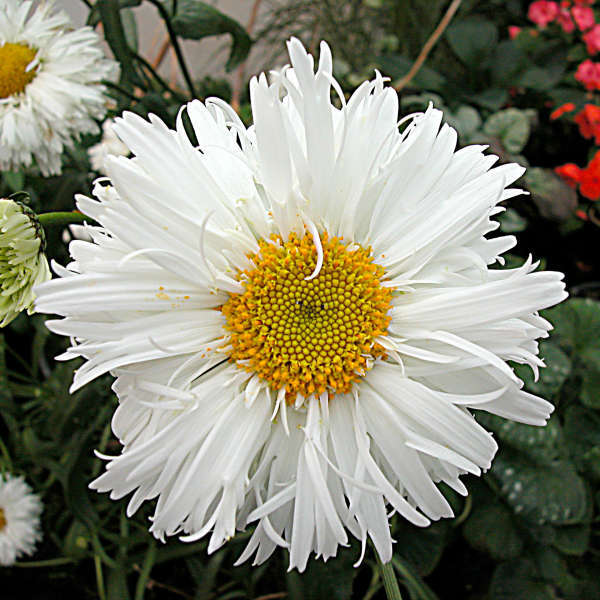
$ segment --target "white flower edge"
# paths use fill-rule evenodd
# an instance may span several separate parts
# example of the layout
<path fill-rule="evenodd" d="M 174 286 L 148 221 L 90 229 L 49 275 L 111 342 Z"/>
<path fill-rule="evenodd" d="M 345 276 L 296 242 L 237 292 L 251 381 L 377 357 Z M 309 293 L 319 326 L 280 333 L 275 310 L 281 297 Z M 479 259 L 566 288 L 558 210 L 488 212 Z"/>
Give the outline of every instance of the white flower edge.
<path fill-rule="evenodd" d="M 251 96 L 255 125 L 246 129 L 230 107 L 216 99 L 186 105 L 201 153 L 189 141 L 180 117 L 174 132 L 152 115 L 149 122 L 127 112 L 114 128 L 136 158 L 106 158 L 111 185 L 99 181 L 93 190 L 97 200 L 78 196 L 78 208 L 102 225 L 90 230 L 94 243 L 71 242 L 72 264 L 56 268 L 61 278 L 39 287 L 38 310 L 67 317 L 47 322 L 51 331 L 76 338 L 62 359 L 82 356 L 88 360 L 74 375 L 74 391 L 108 370 L 118 378 L 114 385 L 120 404 L 113 418 L 113 430 L 125 447 L 121 456 L 108 457 L 107 471 L 90 485 L 118 499 L 134 491 L 127 510 L 132 515 L 146 499 L 158 498 L 150 529 L 158 539 L 179 533 L 188 542 L 210 533 L 209 553 L 250 523 L 258 523 L 241 561 L 255 554 L 254 564 L 263 563 L 278 545 L 290 549 L 290 568 L 304 569 L 311 551 L 327 560 L 348 542 L 348 530 L 364 544 L 370 536 L 383 561 L 390 560 L 392 548 L 386 505 L 420 527 L 453 512 L 435 484 L 441 480 L 461 494 L 468 493 L 459 476 L 488 469 L 498 446 L 467 410 L 475 408 L 533 425 L 543 425 L 553 408 L 550 403 L 526 392 L 506 360 L 542 367 L 536 339 L 547 335 L 552 326 L 536 312 L 566 298 L 561 273 L 537 272 L 531 260 L 516 270 L 489 270 L 516 241 L 513 236 L 484 237 L 499 226 L 491 218 L 503 210 L 498 204 L 522 192 L 508 187 L 525 171 L 515 164 L 491 168 L 498 157 L 483 155 L 483 145 L 456 150 L 456 134 L 433 108 L 411 117 L 402 133 L 397 129 L 398 96 L 379 77 L 362 85 L 339 110 L 332 105 L 329 94 L 333 81 L 329 49 L 323 44 L 318 71 L 297 39 L 289 43 L 292 67 L 251 81 Z M 379 339 L 389 352 L 389 361 L 377 361 L 351 394 L 333 398 L 311 397 L 293 407 L 257 377 L 230 365 L 216 366 L 222 355 L 209 352 L 224 341 L 223 316 L 213 309 L 244 288 L 236 280 L 237 269 L 251 268 L 246 253 L 257 251 L 257 238 L 303 232 L 306 224 L 372 248 L 376 262 L 386 268 L 386 284 L 396 288 L 388 334 Z"/>

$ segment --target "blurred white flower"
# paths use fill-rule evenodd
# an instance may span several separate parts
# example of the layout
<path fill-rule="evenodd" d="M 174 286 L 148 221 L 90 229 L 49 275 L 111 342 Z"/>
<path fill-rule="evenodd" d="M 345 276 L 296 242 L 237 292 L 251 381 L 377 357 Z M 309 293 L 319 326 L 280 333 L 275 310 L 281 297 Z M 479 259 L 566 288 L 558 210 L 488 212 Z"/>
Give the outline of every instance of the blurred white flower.
<path fill-rule="evenodd" d="M 456 150 L 457 132 L 442 123 L 442 113 L 432 108 L 398 121 L 398 95 L 380 77 L 363 83 L 347 102 L 333 77 L 331 50 L 323 43 L 318 69 L 297 39 L 288 44 L 292 66 L 250 82 L 254 126 L 246 128 L 231 107 L 216 98 L 186 106 L 199 146 L 189 140 L 180 114 L 175 132 L 153 115 L 149 121 L 127 112 L 114 129 L 136 158 L 108 157 L 105 164 L 112 184 L 96 183 L 93 199 L 78 196 L 78 209 L 102 226 L 89 228 L 94 242 L 71 242 L 72 264 L 57 268 L 59 278 L 38 287 L 37 309 L 67 317 L 47 322 L 48 328 L 74 341 L 62 358 L 83 357 L 88 361 L 75 372 L 73 391 L 105 372 L 113 373 L 120 404 L 111 423 L 124 448 L 92 486 L 116 499 L 133 492 L 127 514 L 135 512 L 145 500 L 157 499 L 151 530 L 157 538 L 179 534 L 188 542 L 210 534 L 210 553 L 251 522 L 258 524 L 240 561 L 255 555 L 255 563 L 263 563 L 279 545 L 290 550 L 290 566 L 304 571 L 311 551 L 327 560 L 354 534 L 365 546 L 369 536 L 383 561 L 391 560 L 390 507 L 419 527 L 452 514 L 452 508 L 435 483 L 444 482 L 462 495 L 468 493 L 459 476 L 488 469 L 498 445 L 470 414 L 469 406 L 529 424 L 543 425 L 554 407 L 526 391 L 507 360 L 541 367 L 536 338 L 546 337 L 551 326 L 535 312 L 567 297 L 560 272 L 537 272 L 530 259 L 518 270 L 489 269 L 517 241 L 511 236 L 485 237 L 499 226 L 492 218 L 505 209 L 498 204 L 522 192 L 509 187 L 525 170 L 514 163 L 492 168 L 498 157 L 483 154 L 484 145 Z M 331 101 L 331 89 L 338 93 L 341 109 Z"/>
<path fill-rule="evenodd" d="M 130 153 L 129 148 L 121 141 L 113 130 L 114 119 L 106 119 L 102 126 L 102 138 L 100 142 L 92 146 L 88 150 L 88 154 L 92 169 L 101 173 L 105 173 L 104 165 L 105 159 L 108 155 L 117 156 L 128 156 Z"/>
<path fill-rule="evenodd" d="M 14 564 L 17 559 L 24 555 L 30 556 L 34 553 L 36 544 L 43 538 L 40 527 L 40 518 L 43 508 L 42 502 L 37 494 L 33 493 L 30 487 L 25 481 L 23 477 L 15 477 L 9 474 L 0 475 L 0 565 L 7 566 Z"/>
<path fill-rule="evenodd" d="M 16 170 L 23 166 L 29 166 L 34 158 L 44 175 L 57 174 L 61 172 L 61 155 L 65 147 L 70 147 L 81 133 L 97 133 L 98 127 L 94 119 L 101 119 L 106 113 L 105 88 L 99 83 L 104 79 L 114 78 L 118 72 L 118 64 L 104 57 L 98 36 L 89 26 L 74 30 L 68 17 L 63 11 L 55 12 L 53 1 L 41 2 L 35 7 L 30 0 L 0 0 L 0 170 Z"/>
<path fill-rule="evenodd" d="M 7 325 L 23 310 L 27 310 L 29 315 L 34 312 L 34 297 L 33 286 L 52 278 L 44 251 L 44 232 L 32 210 L 21 204 L 10 199 L 0 199 L 0 327 Z"/>

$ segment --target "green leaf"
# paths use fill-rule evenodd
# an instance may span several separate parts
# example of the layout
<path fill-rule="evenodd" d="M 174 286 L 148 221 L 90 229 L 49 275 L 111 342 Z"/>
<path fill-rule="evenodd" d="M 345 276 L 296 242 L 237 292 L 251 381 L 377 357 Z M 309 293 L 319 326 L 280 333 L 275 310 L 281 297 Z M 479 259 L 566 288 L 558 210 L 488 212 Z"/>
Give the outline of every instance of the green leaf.
<path fill-rule="evenodd" d="M 551 465 L 564 454 L 561 447 L 562 433 L 557 417 L 553 416 L 545 427 L 528 425 L 507 420 L 497 416 L 484 413 L 477 413 L 477 420 L 488 429 L 493 431 L 502 443 L 522 452 L 530 459 L 542 464 Z"/>
<path fill-rule="evenodd" d="M 580 396 L 582 403 L 591 408 L 600 409 L 600 303 L 589 299 L 574 298 L 546 312 L 547 317 L 555 326 L 554 340 L 571 355 L 574 362 L 574 369 L 581 379 L 581 391 Z"/>
<path fill-rule="evenodd" d="M 491 53 L 497 44 L 498 32 L 496 25 L 494 23 L 478 18 L 466 18 L 452 25 L 447 29 L 446 37 L 452 49 L 465 65 L 474 69 L 480 69 L 482 61 Z"/>
<path fill-rule="evenodd" d="M 480 106 L 488 109 L 492 111 L 498 111 L 508 101 L 509 97 L 507 90 L 500 88 L 490 88 L 471 96 L 471 101 Z"/>
<path fill-rule="evenodd" d="M 600 348 L 600 303 L 589 299 L 572 298 L 545 312 L 545 316 L 554 326 L 553 341 L 558 342 L 565 351 L 578 356 L 590 350 Z"/>
<path fill-rule="evenodd" d="M 530 559 L 518 559 L 518 560 L 502 563 L 495 570 L 490 587 L 489 594 L 491 600 L 556 600 L 550 587 L 540 578 L 535 565 Z"/>
<path fill-rule="evenodd" d="M 499 87 L 508 87 L 513 85 L 516 78 L 526 67 L 530 61 L 526 54 L 511 40 L 504 40 L 498 44 L 491 60 L 492 66 L 490 72 L 493 84 Z"/>
<path fill-rule="evenodd" d="M 571 462 L 565 459 L 556 462 L 551 466 L 531 463 L 515 453 L 507 452 L 505 448 L 495 459 L 491 472 L 501 485 L 501 493 L 514 512 L 538 524 L 566 525 L 580 523 L 585 517 L 588 507 L 588 499 L 584 482 L 577 474 Z"/>
<path fill-rule="evenodd" d="M 525 146 L 529 138 L 530 132 L 530 124 L 528 116 L 524 111 L 514 108 L 509 108 L 491 115 L 486 121 L 483 128 L 485 134 L 496 137 L 500 139 L 505 149 L 510 153 L 515 154 L 521 152 Z"/>
<path fill-rule="evenodd" d="M 534 380 L 532 369 L 525 365 L 515 365 L 514 369 L 517 376 L 523 380 L 527 391 L 541 396 L 549 400 L 558 392 L 571 371 L 571 361 L 552 339 L 551 341 L 544 340 L 539 344 L 540 356 L 544 361 L 547 367 L 540 369 L 538 381 Z"/>
<path fill-rule="evenodd" d="M 591 408 L 600 409 L 600 348 L 590 348 L 581 353 L 579 359 L 584 366 L 581 372 L 582 378 L 581 400 L 583 404 Z"/>
<path fill-rule="evenodd" d="M 571 405 L 566 410 L 564 416 L 564 432 L 567 445 L 573 459 L 581 471 L 590 470 L 596 477 L 600 478 L 600 416 L 595 411 L 576 405 Z"/>
<path fill-rule="evenodd" d="M 176 34 L 186 39 L 198 40 L 215 35 L 228 34 L 232 35 L 232 45 L 226 65 L 226 70 L 230 71 L 243 61 L 249 53 L 252 41 L 244 28 L 238 22 L 204 2 L 197 0 L 178 0 L 176 4 L 176 11 L 173 15 L 173 0 L 168 0 L 164 3 L 169 7 L 172 18 L 171 24 Z"/>
<path fill-rule="evenodd" d="M 525 176 L 525 180 L 528 188 L 532 195 L 533 200 L 543 217 L 557 221 L 565 221 L 573 214 L 577 206 L 577 195 L 574 189 L 571 188 L 550 169 L 535 167 L 529 168 Z"/>
<path fill-rule="evenodd" d="M 466 105 L 461 105 L 455 113 L 446 113 L 447 122 L 456 129 L 462 142 L 468 141 L 473 134 L 480 128 L 482 121 L 478 111 L 473 107 Z"/>
<path fill-rule="evenodd" d="M 25 184 L 25 176 L 23 172 L 19 171 L 15 172 L 9 171 L 3 171 L 2 174 L 2 179 L 4 183 L 9 189 L 12 192 L 17 192 L 22 190 Z"/>
<path fill-rule="evenodd" d="M 324 597 L 330 600 L 346 600 L 352 596 L 353 581 L 358 571 L 352 565 L 359 555 L 357 544 L 353 543 L 354 552 L 349 547 L 326 563 L 322 560 L 310 559 L 306 570 L 301 577 L 296 578 L 292 576 L 287 578 L 289 597 L 293 599 L 298 598 L 305 600 L 319 600 Z"/>
<path fill-rule="evenodd" d="M 377 61 L 383 73 L 390 76 L 394 80 L 399 79 L 407 74 L 414 62 L 410 57 L 397 54 L 385 54 L 378 57 Z M 411 87 L 416 87 L 432 91 L 439 91 L 443 86 L 445 82 L 445 78 L 440 74 L 426 65 L 423 65 L 419 70 L 411 82 Z"/>
<path fill-rule="evenodd" d="M 448 537 L 449 525 L 444 521 L 434 523 L 425 529 L 414 526 L 403 520 L 398 522 L 393 532 L 393 538 L 402 541 L 395 549 L 395 553 L 412 565 L 421 576 L 427 576 L 434 570 L 441 558 Z"/>
<path fill-rule="evenodd" d="M 534 65 L 524 71 L 520 78 L 516 80 L 513 85 L 521 86 L 538 91 L 544 91 L 551 90 L 562 80 L 567 64 L 565 52 L 561 50 L 548 48 L 548 51 L 541 55 L 536 61 L 539 65 Z"/>
<path fill-rule="evenodd" d="M 500 228 L 503 233 L 516 233 L 525 230 L 527 226 L 527 219 L 523 218 L 514 208 L 508 208 L 505 212 L 498 216 L 498 220 L 500 223 Z"/>
<path fill-rule="evenodd" d="M 466 522 L 463 528 L 463 533 L 468 543 L 476 549 L 485 552 L 498 561 L 516 558 L 522 551 L 523 543 L 515 526 L 511 512 L 501 503 L 497 502 L 490 505 L 484 505 L 475 509 Z"/>
<path fill-rule="evenodd" d="M 576 525 L 560 527 L 556 528 L 556 534 L 553 543 L 556 548 L 565 554 L 579 556 L 583 555 L 588 548 L 591 532 L 589 524 L 583 524 L 581 525 Z"/>

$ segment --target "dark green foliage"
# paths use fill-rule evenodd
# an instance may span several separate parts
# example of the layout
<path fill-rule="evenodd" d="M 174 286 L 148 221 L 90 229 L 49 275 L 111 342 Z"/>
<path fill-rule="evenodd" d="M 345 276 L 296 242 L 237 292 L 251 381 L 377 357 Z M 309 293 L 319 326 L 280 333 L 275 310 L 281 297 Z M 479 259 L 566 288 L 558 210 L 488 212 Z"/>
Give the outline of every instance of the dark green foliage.
<path fill-rule="evenodd" d="M 420 71 L 399 96 L 402 114 L 419 110 L 432 101 L 459 132 L 459 144 L 484 143 L 505 162 L 515 161 L 531 166 L 520 184 L 532 193 L 510 203 L 508 212 L 498 216 L 503 234 L 519 233 L 520 244 L 507 258 L 507 269 L 520 265 L 531 251 L 551 269 L 564 270 L 573 298 L 543 314 L 556 328 L 539 346 L 547 366 L 536 381 L 529 367 L 513 364 L 526 389 L 551 401 L 556 409 L 546 428 L 532 427 L 478 412 L 475 418 L 496 437 L 500 449 L 491 469 L 480 478 L 463 477 L 470 493 L 466 499 L 440 484 L 457 517 L 421 529 L 393 516 L 394 566 L 404 597 L 413 600 L 593 600 L 600 597 L 600 319 L 597 227 L 573 218 L 577 194 L 553 174 L 552 166 L 587 154 L 569 124 L 548 121 L 548 108 L 571 100 L 580 108 L 587 98 L 572 76 L 576 64 L 587 56 L 581 49 L 537 35 L 507 39 L 507 25 L 526 25 L 526 3 L 515 0 L 466 1 Z M 355 541 L 326 563 L 311 558 L 306 573 L 287 572 L 288 554 L 280 549 L 261 567 L 233 566 L 253 530 L 241 533 L 213 555 L 207 556 L 207 543 L 158 542 L 147 532 L 153 503 L 147 503 L 130 519 L 125 515 L 127 499 L 114 501 L 87 488 L 104 467 L 94 450 L 115 456 L 122 449 L 110 430 L 110 419 L 117 402 L 110 389 L 112 378 L 106 375 L 73 395 L 68 392 L 75 364 L 56 363 L 52 357 L 64 351 L 63 341 L 48 334 L 43 317 L 22 315 L 0 334 L 0 467 L 25 476 L 44 500 L 43 540 L 30 568 L 2 569 L 2 591 L 19 589 L 15 598 L 66 598 L 111 600 L 234 599 L 339 600 L 385 598 L 381 579 L 370 545 L 361 566 L 353 568 L 362 550 Z M 254 37 L 263 44 L 264 67 L 271 68 L 281 60 L 285 39 L 293 32 L 311 46 L 316 32 L 333 46 L 335 70 L 347 95 L 377 67 L 394 82 L 406 74 L 449 2 L 410 0 L 292 0 L 270 6 Z M 106 40 L 121 66 L 121 81 L 107 84 L 116 104 L 114 115 L 129 109 L 145 117 L 153 112 L 172 127 L 182 103 L 191 98 L 191 87 L 198 97 L 232 97 L 231 83 L 218 72 L 198 81 L 192 71 L 172 85 L 138 53 L 135 8 L 150 1 L 175 39 L 199 40 L 226 33 L 228 48 L 227 71 L 244 62 L 254 44 L 244 26 L 206 2 L 195 0 L 96 0 L 87 19 L 93 27 L 101 23 Z M 89 194 L 95 174 L 90 172 L 86 149 L 99 138 L 87 136 L 64 156 L 63 175 L 43 180 L 34 169 L 0 173 L 0 197 L 25 189 L 34 211 L 72 210 L 74 193 Z M 48 255 L 64 264 L 69 259 L 59 229 L 48 231 Z M 242 90 L 240 116 L 247 125 L 252 121 L 247 96 Z"/>

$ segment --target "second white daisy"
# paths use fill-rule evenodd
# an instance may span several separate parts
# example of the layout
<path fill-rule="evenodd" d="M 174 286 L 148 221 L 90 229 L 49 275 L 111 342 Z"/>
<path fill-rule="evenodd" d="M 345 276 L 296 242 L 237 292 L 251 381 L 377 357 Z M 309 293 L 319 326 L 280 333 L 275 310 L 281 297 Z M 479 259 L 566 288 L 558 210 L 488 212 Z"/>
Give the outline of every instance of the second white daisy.
<path fill-rule="evenodd" d="M 106 112 L 106 99 L 101 81 L 115 77 L 118 70 L 118 64 L 104 57 L 98 37 L 90 27 L 74 30 L 65 12 L 54 12 L 53 2 L 41 2 L 36 9 L 30 0 L 0 0 L 0 170 L 16 170 L 23 166 L 30 166 L 34 159 L 44 175 L 58 174 L 61 170 L 61 154 L 80 134 L 97 132 L 98 127 L 94 119 L 101 119 Z"/>

